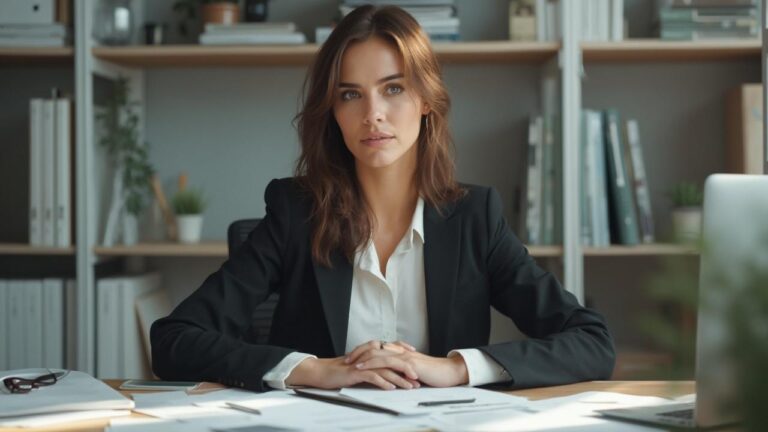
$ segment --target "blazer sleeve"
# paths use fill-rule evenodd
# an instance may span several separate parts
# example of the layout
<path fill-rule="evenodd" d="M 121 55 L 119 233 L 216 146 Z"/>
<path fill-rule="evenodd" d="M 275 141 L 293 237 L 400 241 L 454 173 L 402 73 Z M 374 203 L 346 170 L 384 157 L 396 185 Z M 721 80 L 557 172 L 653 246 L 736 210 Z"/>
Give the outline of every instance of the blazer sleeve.
<path fill-rule="evenodd" d="M 176 307 L 170 315 L 153 323 L 150 334 L 152 350 L 152 365 L 155 375 L 166 380 L 210 381 L 257 391 L 269 390 L 262 381 L 263 375 L 294 350 L 276 346 L 250 344 L 241 339 L 250 324 L 253 309 L 280 286 L 284 252 L 289 237 L 290 205 L 279 181 L 273 180 L 265 191 L 266 215 L 241 248 L 214 273 L 210 275 L 198 289 Z"/>
<path fill-rule="evenodd" d="M 603 318 L 597 313 L 580 305 L 574 295 L 564 290 L 554 276 L 538 267 L 523 245 L 507 226 L 502 214 L 501 200 L 497 192 L 490 188 L 487 199 L 488 239 L 486 260 L 490 289 L 490 300 L 493 307 L 513 320 L 519 329 L 529 337 L 525 340 L 495 344 L 479 348 L 503 366 L 511 376 L 509 384 L 517 388 L 556 385 L 589 380 L 608 379 L 614 367 L 615 357 L 613 342 Z"/>

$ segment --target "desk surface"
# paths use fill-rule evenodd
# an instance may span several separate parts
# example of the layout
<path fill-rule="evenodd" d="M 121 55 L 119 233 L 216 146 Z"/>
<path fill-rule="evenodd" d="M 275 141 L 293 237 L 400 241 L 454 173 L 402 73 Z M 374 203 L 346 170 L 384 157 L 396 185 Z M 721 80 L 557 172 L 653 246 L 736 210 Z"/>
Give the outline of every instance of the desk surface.
<path fill-rule="evenodd" d="M 693 381 L 595 381 L 568 385 L 512 391 L 505 392 L 510 394 L 529 398 L 534 400 L 575 394 L 588 391 L 608 391 L 634 395 L 649 396 L 674 397 L 689 394 L 695 392 L 695 385 Z M 11 428 L 0 428 L 0 432 L 9 431 L 32 431 L 103 431 L 108 423 L 108 419 L 99 419 L 101 420 L 84 421 L 56 427 L 23 429 Z M 122 380 L 106 380 L 107 384 L 115 388 L 119 386 Z M 129 398 L 130 393 L 139 393 L 120 391 Z M 131 414 L 135 416 L 142 416 L 138 414 Z"/>

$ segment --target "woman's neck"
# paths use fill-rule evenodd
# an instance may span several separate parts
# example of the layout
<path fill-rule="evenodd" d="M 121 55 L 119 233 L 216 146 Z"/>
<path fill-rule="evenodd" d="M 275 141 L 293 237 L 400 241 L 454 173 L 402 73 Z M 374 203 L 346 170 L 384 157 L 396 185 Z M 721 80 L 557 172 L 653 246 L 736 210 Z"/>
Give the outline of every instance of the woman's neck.
<path fill-rule="evenodd" d="M 357 176 L 360 183 L 362 192 L 375 218 L 375 227 L 387 229 L 397 227 L 404 223 L 409 224 L 413 214 L 419 194 L 415 178 L 415 164 L 405 163 L 378 169 L 374 169 L 358 167 Z"/>

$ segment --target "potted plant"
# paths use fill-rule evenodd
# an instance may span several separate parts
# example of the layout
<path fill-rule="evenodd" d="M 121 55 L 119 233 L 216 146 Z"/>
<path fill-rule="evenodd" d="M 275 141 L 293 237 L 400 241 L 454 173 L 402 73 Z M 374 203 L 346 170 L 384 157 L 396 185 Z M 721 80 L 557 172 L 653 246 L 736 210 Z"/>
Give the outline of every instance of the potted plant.
<path fill-rule="evenodd" d="M 240 14 L 240 8 L 237 0 L 177 0 L 173 5 L 173 10 L 181 16 L 178 27 L 179 34 L 187 38 L 192 32 L 191 28 L 201 16 L 203 24 L 213 23 L 220 24 L 234 24 L 239 22 Z"/>
<path fill-rule="evenodd" d="M 112 191 L 112 201 L 110 206 L 104 238 L 104 246 L 110 246 L 114 243 L 118 228 L 118 219 L 123 215 L 122 239 L 124 244 L 135 244 L 138 240 L 138 218 L 146 207 L 151 188 L 151 178 L 155 172 L 148 158 L 148 143 L 139 143 L 139 118 L 134 109 L 138 102 L 129 100 L 130 89 L 128 80 L 122 77 L 115 83 L 114 92 L 105 109 L 96 115 L 96 120 L 100 123 L 104 133 L 99 142 L 105 149 L 115 169 Z"/>
<path fill-rule="evenodd" d="M 672 211 L 672 216 L 674 235 L 677 241 L 685 243 L 694 243 L 699 240 L 701 231 L 701 221 L 703 197 L 703 193 L 700 187 L 694 183 L 686 182 L 681 182 L 674 187 L 670 192 L 670 198 L 672 199 L 674 207 Z"/>
<path fill-rule="evenodd" d="M 176 215 L 177 225 L 177 230 L 179 242 L 189 244 L 200 243 L 203 220 L 203 213 L 206 207 L 207 203 L 201 190 L 193 188 L 182 188 L 172 197 L 172 205 Z"/>

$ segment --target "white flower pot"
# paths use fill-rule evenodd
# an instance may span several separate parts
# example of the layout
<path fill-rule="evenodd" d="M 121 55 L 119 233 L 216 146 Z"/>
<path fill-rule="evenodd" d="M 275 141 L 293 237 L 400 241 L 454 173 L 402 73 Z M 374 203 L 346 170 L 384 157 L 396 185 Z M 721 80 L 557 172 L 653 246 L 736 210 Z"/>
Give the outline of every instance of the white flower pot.
<path fill-rule="evenodd" d="M 684 243 L 694 243 L 699 240 L 701 233 L 702 210 L 701 207 L 679 207 L 672 210 L 672 217 L 675 239 L 679 242 Z"/>
<path fill-rule="evenodd" d="M 122 241 L 124 245 L 129 246 L 134 245 L 138 243 L 139 235 L 138 219 L 135 215 L 128 213 L 130 212 L 125 211 L 123 215 L 122 222 Z"/>
<path fill-rule="evenodd" d="M 177 220 L 178 237 L 180 243 L 191 244 L 200 243 L 201 238 L 203 219 L 203 215 L 178 215 Z"/>

